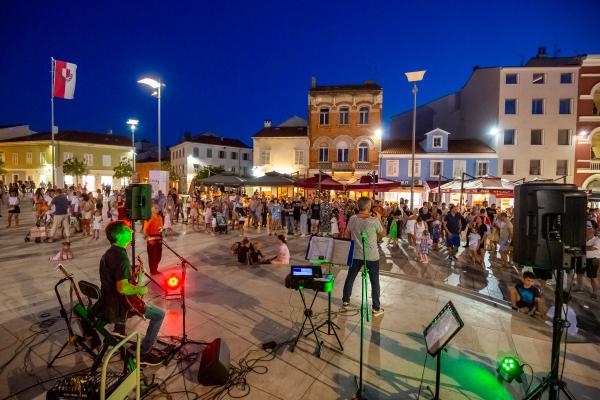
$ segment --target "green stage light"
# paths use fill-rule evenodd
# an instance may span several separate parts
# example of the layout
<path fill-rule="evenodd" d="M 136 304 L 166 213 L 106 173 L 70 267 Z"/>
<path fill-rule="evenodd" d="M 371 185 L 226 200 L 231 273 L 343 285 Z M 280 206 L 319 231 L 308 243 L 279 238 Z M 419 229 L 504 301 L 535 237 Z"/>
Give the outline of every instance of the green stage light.
<path fill-rule="evenodd" d="M 508 356 L 501 359 L 498 364 L 496 370 L 498 374 L 498 378 L 509 383 L 516 379 L 518 383 L 522 383 L 523 371 L 523 365 L 520 364 L 517 358 Z"/>

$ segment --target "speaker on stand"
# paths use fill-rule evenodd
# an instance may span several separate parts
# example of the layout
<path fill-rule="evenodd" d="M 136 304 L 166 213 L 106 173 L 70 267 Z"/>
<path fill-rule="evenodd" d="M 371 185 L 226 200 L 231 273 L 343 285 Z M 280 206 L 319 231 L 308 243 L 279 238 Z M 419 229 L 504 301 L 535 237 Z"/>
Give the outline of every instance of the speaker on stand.
<path fill-rule="evenodd" d="M 125 207 L 128 218 L 132 224 L 132 257 L 131 266 L 135 265 L 135 245 L 136 239 L 135 235 L 136 231 L 135 226 L 135 222 L 139 220 L 144 221 L 151 218 L 152 196 L 152 186 L 148 184 L 131 183 L 125 190 Z"/>

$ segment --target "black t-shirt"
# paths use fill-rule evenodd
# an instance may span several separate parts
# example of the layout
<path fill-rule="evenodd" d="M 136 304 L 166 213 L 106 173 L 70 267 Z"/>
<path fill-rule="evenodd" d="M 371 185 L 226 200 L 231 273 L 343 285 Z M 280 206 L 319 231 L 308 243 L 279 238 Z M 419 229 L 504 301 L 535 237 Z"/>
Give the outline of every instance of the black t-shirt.
<path fill-rule="evenodd" d="M 291 202 L 285 202 L 284 205 L 284 210 L 285 216 L 293 217 L 294 215 L 294 204 Z"/>
<path fill-rule="evenodd" d="M 126 249 L 112 245 L 101 258 L 99 270 L 101 285 L 101 289 L 100 299 L 93 305 L 93 314 L 99 318 L 107 322 L 122 322 L 126 319 L 128 307 L 124 296 L 117 292 L 117 282 L 125 279 L 128 280 L 131 278 L 131 268 Z"/>
<path fill-rule="evenodd" d="M 246 247 L 242 245 L 243 246 L 240 246 L 237 252 L 237 256 L 238 262 L 245 264 L 247 264 L 250 251 L 250 247 Z"/>
<path fill-rule="evenodd" d="M 301 212 L 300 213 L 301 203 L 297 201 L 294 201 L 293 204 L 293 213 L 294 219 L 295 219 L 299 220 Z"/>
<path fill-rule="evenodd" d="M 461 222 L 461 218 L 460 214 L 457 213 L 453 216 L 450 212 L 444 217 L 444 221 L 446 221 L 446 225 L 448 230 L 449 231 L 453 234 L 455 234 L 459 233 L 459 225 Z"/>
<path fill-rule="evenodd" d="M 311 219 L 319 220 L 320 218 L 320 205 L 318 204 L 312 204 L 311 207 Z"/>
<path fill-rule="evenodd" d="M 497 213 L 496 209 L 490 208 L 492 207 L 487 207 L 486 210 L 488 216 L 490 220 L 491 224 L 493 224 Z"/>

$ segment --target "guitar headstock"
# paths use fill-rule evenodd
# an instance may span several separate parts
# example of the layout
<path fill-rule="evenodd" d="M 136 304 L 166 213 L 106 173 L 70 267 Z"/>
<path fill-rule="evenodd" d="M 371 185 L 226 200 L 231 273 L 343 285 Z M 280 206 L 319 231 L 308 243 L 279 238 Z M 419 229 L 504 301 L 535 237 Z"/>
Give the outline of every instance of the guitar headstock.
<path fill-rule="evenodd" d="M 57 269 L 64 274 L 67 278 L 71 278 L 73 275 L 66 270 L 63 266 L 62 264 L 58 264 Z"/>

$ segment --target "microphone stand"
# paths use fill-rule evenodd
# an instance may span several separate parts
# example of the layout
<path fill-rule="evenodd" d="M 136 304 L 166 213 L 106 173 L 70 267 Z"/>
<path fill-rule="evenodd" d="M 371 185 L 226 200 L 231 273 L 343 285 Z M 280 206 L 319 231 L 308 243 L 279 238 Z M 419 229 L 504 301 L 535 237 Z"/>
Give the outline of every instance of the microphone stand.
<path fill-rule="evenodd" d="M 355 377 L 355 381 L 357 386 L 357 391 L 354 400 L 366 400 L 363 391 L 363 371 L 364 325 L 365 317 L 368 323 L 371 320 L 368 301 L 368 269 L 366 257 L 366 250 L 365 246 L 367 237 L 367 233 L 363 231 L 361 234 L 361 238 L 363 250 L 363 269 L 361 275 L 361 320 L 360 357 L 359 378 Z"/>

